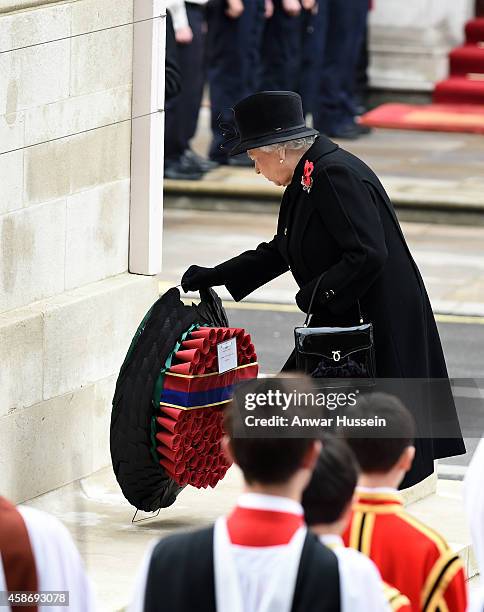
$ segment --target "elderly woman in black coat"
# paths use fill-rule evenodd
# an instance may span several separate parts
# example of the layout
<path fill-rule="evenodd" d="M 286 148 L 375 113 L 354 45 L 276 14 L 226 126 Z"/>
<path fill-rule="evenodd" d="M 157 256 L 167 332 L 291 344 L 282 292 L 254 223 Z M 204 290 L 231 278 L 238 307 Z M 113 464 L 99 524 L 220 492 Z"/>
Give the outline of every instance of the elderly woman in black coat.
<path fill-rule="evenodd" d="M 212 268 L 191 266 L 182 277 L 183 290 L 197 290 L 203 287 L 224 285 L 237 302 L 265 283 L 290 270 L 300 288 L 295 298 L 300 310 L 307 312 L 314 287 L 324 272 L 312 309 L 312 325 L 345 327 L 359 324 L 359 306 L 365 320 L 373 323 L 377 374 L 379 378 L 408 379 L 447 379 L 447 369 L 434 317 L 422 278 L 409 250 L 390 201 L 378 178 L 366 164 L 324 136 L 306 127 L 299 96 L 292 92 L 261 92 L 245 99 L 235 106 L 234 115 L 240 140 L 231 153 L 236 154 L 246 151 L 255 164 L 255 170 L 277 185 L 286 186 L 280 209 L 276 236 L 272 240 Z M 408 487 L 433 472 L 433 459 L 465 453 L 450 388 L 445 400 L 427 405 L 432 420 L 445 421 L 449 437 L 416 440 L 418 461 L 404 484 Z M 282 370 L 295 370 L 294 352 Z"/>

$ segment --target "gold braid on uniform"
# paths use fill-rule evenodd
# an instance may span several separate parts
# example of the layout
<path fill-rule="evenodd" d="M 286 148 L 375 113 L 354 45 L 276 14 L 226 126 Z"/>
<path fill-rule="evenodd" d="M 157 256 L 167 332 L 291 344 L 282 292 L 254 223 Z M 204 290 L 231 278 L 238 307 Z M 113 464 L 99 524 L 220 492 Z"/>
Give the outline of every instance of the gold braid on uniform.
<path fill-rule="evenodd" d="M 375 516 L 373 513 L 369 513 L 357 511 L 354 515 L 352 523 L 349 546 L 361 552 L 367 556 L 370 556 L 372 538 L 375 520 Z"/>
<path fill-rule="evenodd" d="M 441 612 L 446 612 L 447 608 L 444 598 L 445 592 L 448 586 L 455 576 L 462 568 L 460 557 L 451 550 L 447 550 L 438 560 L 434 565 L 426 581 L 422 594 L 422 612 L 437 612 L 438 609 Z"/>
<path fill-rule="evenodd" d="M 397 589 L 384 582 L 383 585 L 384 594 L 386 599 L 389 604 L 392 611 L 397 612 L 403 607 L 411 607 L 410 601 L 407 596 L 404 595 Z"/>

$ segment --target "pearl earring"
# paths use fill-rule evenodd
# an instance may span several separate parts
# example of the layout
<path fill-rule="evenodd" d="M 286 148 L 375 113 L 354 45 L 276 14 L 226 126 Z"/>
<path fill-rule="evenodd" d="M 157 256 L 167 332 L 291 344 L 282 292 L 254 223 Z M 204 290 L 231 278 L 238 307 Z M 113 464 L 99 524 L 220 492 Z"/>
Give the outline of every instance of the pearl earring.
<path fill-rule="evenodd" d="M 284 159 L 281 158 L 279 161 L 280 164 L 283 164 L 284 163 Z"/>

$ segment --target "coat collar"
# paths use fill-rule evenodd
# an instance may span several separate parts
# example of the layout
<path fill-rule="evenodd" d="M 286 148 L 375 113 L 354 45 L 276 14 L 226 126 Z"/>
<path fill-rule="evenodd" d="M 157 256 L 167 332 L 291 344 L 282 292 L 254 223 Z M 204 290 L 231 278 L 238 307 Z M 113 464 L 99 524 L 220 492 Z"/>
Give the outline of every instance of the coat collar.
<path fill-rule="evenodd" d="M 291 187 L 300 186 L 304 170 L 304 166 L 307 160 L 308 161 L 315 163 L 323 156 L 336 151 L 340 147 L 324 135 L 320 134 L 312 145 L 299 161 L 295 169 L 292 181 L 290 185 Z"/>
<path fill-rule="evenodd" d="M 403 502 L 398 490 L 386 488 L 380 489 L 373 489 L 358 487 L 356 488 L 357 497 L 353 507 L 354 512 L 371 512 L 380 514 L 384 513 L 394 513 L 403 510 Z"/>

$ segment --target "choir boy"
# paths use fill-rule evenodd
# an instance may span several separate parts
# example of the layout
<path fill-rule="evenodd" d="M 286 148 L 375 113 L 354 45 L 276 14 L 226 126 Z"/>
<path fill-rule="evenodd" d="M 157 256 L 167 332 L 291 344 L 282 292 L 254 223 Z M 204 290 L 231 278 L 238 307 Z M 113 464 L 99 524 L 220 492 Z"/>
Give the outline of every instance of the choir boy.
<path fill-rule="evenodd" d="M 397 588 L 410 599 L 414 611 L 439 611 L 465 612 L 467 603 L 467 596 L 464 572 L 461 560 L 440 534 L 415 518 L 404 509 L 398 488 L 406 473 L 410 470 L 415 453 L 414 441 L 415 427 L 413 419 L 409 412 L 397 398 L 383 393 L 373 393 L 367 401 L 361 401 L 348 412 L 348 416 L 362 418 L 381 417 L 388 423 L 388 435 L 372 435 L 371 429 L 367 432 L 346 429 L 342 432 L 355 454 L 361 470 L 356 500 L 354 504 L 350 523 L 344 535 L 346 544 L 370 557 L 380 570 L 383 580 Z"/>

